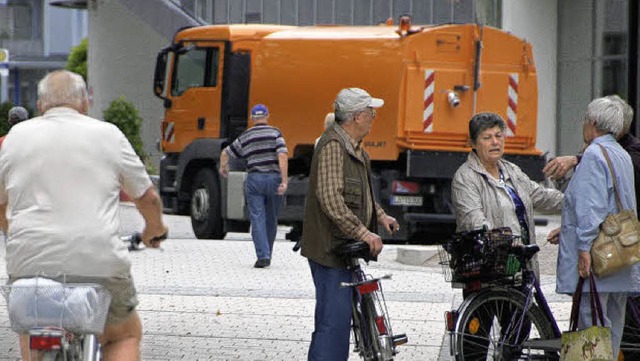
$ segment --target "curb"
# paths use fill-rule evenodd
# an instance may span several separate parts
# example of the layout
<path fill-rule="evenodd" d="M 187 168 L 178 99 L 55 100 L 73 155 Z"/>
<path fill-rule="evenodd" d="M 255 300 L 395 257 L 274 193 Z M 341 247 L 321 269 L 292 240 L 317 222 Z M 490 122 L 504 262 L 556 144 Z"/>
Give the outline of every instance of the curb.
<path fill-rule="evenodd" d="M 433 262 L 432 258 L 438 254 L 437 247 L 413 246 L 402 246 L 397 248 L 396 262 L 403 264 L 417 266 L 431 266 Z"/>

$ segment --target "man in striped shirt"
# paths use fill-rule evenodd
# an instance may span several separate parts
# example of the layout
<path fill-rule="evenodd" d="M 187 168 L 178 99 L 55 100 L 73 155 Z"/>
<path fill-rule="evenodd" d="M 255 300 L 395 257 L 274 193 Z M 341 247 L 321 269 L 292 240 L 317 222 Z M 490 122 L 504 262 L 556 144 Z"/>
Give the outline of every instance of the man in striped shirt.
<path fill-rule="evenodd" d="M 251 113 L 253 127 L 245 131 L 231 144 L 222 151 L 220 158 L 220 174 L 225 177 L 228 175 L 228 163 L 230 158 L 246 160 L 248 174 L 245 183 L 245 195 L 249 211 L 251 223 L 251 233 L 255 248 L 257 257 L 254 268 L 264 268 L 270 265 L 273 246 L 277 229 L 277 218 L 283 195 L 287 191 L 288 152 L 284 138 L 279 129 L 268 125 L 269 112 L 266 106 L 259 104 L 252 108 Z"/>

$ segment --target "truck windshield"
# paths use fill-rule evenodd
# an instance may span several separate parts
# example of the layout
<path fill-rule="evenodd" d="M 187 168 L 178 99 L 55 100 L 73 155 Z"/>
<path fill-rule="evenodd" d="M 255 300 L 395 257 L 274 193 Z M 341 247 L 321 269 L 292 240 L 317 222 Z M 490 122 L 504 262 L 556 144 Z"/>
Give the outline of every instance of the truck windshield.
<path fill-rule="evenodd" d="M 176 59 L 172 81 L 171 92 L 172 96 L 181 96 L 187 89 L 195 87 L 216 87 L 217 81 L 219 58 L 219 48 L 197 48 L 183 54 L 179 54 Z"/>

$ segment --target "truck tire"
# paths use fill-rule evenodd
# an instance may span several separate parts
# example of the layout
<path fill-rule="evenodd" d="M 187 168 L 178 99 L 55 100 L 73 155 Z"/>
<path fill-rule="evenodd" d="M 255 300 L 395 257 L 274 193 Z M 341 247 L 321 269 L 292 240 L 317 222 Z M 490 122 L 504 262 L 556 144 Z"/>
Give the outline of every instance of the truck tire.
<path fill-rule="evenodd" d="M 199 239 L 223 239 L 225 235 L 221 214 L 221 203 L 219 182 L 217 176 L 211 168 L 203 168 L 198 171 L 195 177 L 192 185 L 190 218 L 195 236 Z"/>

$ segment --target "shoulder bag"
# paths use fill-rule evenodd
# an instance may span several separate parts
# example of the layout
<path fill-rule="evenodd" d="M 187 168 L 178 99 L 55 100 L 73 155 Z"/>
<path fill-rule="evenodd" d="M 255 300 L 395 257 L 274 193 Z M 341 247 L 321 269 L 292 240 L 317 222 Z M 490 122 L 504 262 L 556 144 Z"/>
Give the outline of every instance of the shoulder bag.
<path fill-rule="evenodd" d="M 640 226 L 635 211 L 631 209 L 623 209 L 620 196 L 615 173 L 606 149 L 601 145 L 600 146 L 604 155 L 612 177 L 617 205 L 620 212 L 609 214 L 601 225 L 598 235 L 592 244 L 591 253 L 592 263 L 595 274 L 600 277 L 606 276 L 615 273 L 640 261 Z"/>
<path fill-rule="evenodd" d="M 591 360 L 596 360 L 613 361 L 613 352 L 610 328 L 604 326 L 604 318 L 602 308 L 595 284 L 593 273 L 589 275 L 590 289 L 589 293 L 590 298 L 592 322 L 592 326 L 578 331 L 577 328 L 583 286 L 585 278 L 580 277 L 576 290 L 573 295 L 573 302 L 571 311 L 570 326 L 569 331 L 562 333 L 561 340 L 560 361 Z M 601 326 L 598 326 L 598 320 Z"/>

